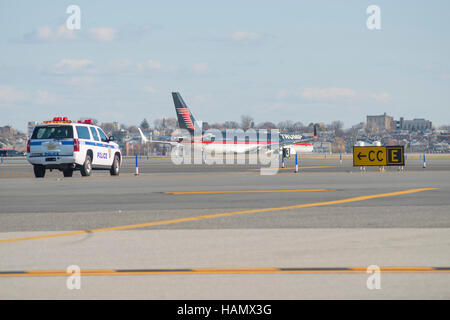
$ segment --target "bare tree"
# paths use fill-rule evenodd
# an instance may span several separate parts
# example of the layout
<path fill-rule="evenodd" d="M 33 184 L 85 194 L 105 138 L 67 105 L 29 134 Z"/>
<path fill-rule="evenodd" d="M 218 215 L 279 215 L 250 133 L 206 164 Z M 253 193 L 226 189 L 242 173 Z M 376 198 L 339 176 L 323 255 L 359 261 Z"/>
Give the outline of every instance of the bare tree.
<path fill-rule="evenodd" d="M 175 118 L 167 118 L 165 119 L 166 121 L 166 127 L 172 130 L 175 130 L 176 129 L 178 124 L 178 120 Z"/>
<path fill-rule="evenodd" d="M 161 119 L 156 119 L 152 122 L 154 123 L 154 128 L 157 130 L 162 130 L 163 128 L 163 120 Z"/>
<path fill-rule="evenodd" d="M 100 126 L 107 135 L 111 135 L 112 132 L 114 127 L 113 124 L 114 123 L 109 122 L 107 123 L 102 123 L 101 126 Z"/>
<path fill-rule="evenodd" d="M 208 122 L 202 122 L 202 130 L 206 130 L 210 129 L 210 126 Z"/>
<path fill-rule="evenodd" d="M 333 121 L 330 126 L 331 130 L 335 130 L 342 129 L 344 125 L 345 124 L 341 121 L 339 120 L 337 121 Z"/>
<path fill-rule="evenodd" d="M 341 129 L 335 129 L 335 136 L 338 137 L 344 137 L 344 131 Z"/>
<path fill-rule="evenodd" d="M 308 126 L 306 131 L 309 133 L 315 132 L 314 131 L 314 123 L 310 123 Z"/>
<path fill-rule="evenodd" d="M 214 123 L 210 125 L 210 128 L 213 129 L 223 130 L 224 129 L 224 125 L 221 123 Z"/>
<path fill-rule="evenodd" d="M 129 126 L 128 129 L 129 132 L 138 132 L 138 127 L 133 125 L 134 126 Z"/>
<path fill-rule="evenodd" d="M 295 122 L 293 128 L 295 132 L 304 132 L 306 130 L 304 124 L 301 122 Z"/>
<path fill-rule="evenodd" d="M 225 121 L 223 125 L 224 128 L 227 129 L 235 129 L 239 128 L 239 124 L 235 121 Z"/>
<path fill-rule="evenodd" d="M 250 116 L 246 115 L 242 115 L 241 118 L 241 127 L 243 130 L 247 130 L 253 127 L 254 125 L 254 119 Z"/>
<path fill-rule="evenodd" d="M 271 129 L 275 129 L 277 128 L 275 124 L 271 122 L 264 122 L 259 124 L 258 124 L 257 128 L 260 129 L 266 129 L 270 130 Z"/>
<path fill-rule="evenodd" d="M 290 120 L 285 120 L 287 121 L 283 121 L 279 122 L 277 126 L 280 131 L 283 132 L 289 132 L 294 131 L 294 122 Z"/>

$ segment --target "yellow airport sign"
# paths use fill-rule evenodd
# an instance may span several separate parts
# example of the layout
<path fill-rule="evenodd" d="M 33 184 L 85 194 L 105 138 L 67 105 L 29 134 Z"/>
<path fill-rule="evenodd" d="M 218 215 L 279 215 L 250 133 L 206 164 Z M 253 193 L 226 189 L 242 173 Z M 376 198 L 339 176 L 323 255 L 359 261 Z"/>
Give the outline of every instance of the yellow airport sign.
<path fill-rule="evenodd" d="M 367 146 L 361 147 L 356 145 L 353 149 L 353 166 L 405 166 L 404 155 L 404 146 Z"/>

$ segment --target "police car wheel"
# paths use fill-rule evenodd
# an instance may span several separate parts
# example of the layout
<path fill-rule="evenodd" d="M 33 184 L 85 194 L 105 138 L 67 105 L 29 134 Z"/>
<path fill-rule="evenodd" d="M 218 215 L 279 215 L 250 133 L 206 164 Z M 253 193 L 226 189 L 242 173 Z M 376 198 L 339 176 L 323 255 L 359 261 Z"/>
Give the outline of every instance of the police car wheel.
<path fill-rule="evenodd" d="M 38 178 L 43 178 L 45 175 L 45 167 L 41 165 L 35 165 L 33 166 L 35 177 Z"/>
<path fill-rule="evenodd" d="M 80 171 L 82 176 L 90 176 L 92 171 L 92 163 L 90 155 L 86 155 L 86 158 L 84 164 L 81 166 Z"/>
<path fill-rule="evenodd" d="M 115 155 L 114 160 L 114 161 L 110 170 L 110 174 L 113 175 L 119 175 L 120 167 L 120 165 L 119 156 Z"/>
<path fill-rule="evenodd" d="M 72 177 L 73 175 L 73 169 L 71 168 L 66 168 L 68 169 L 64 169 L 63 172 L 64 177 Z"/>

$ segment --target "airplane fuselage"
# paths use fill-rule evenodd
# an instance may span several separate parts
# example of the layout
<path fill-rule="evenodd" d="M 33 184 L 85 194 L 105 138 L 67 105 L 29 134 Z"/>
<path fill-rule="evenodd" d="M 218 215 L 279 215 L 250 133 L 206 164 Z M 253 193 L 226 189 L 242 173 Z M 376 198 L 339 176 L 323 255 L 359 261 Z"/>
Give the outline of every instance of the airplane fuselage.
<path fill-rule="evenodd" d="M 273 150 L 283 148 L 290 148 L 291 154 L 299 153 L 312 152 L 313 150 L 313 145 L 309 142 L 299 142 L 297 141 L 303 137 L 299 134 L 293 135 L 279 134 L 279 140 L 272 141 L 270 133 L 262 135 L 260 140 L 259 132 L 255 131 L 256 133 L 253 137 L 243 136 L 239 137 L 232 134 L 228 137 L 225 132 L 223 132 L 217 136 L 204 134 L 200 137 L 186 137 L 180 141 L 183 146 L 187 147 L 191 146 L 196 149 L 207 152 L 224 153 L 241 153 L 254 152 L 260 150 Z M 285 143 L 281 148 L 280 143 L 291 139 L 294 139 L 298 142 L 290 144 Z"/>

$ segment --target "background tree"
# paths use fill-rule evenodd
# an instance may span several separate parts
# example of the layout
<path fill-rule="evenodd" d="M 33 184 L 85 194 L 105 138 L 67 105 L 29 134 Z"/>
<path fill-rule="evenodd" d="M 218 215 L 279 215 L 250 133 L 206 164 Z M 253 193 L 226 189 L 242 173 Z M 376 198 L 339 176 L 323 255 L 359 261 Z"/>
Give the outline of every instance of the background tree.
<path fill-rule="evenodd" d="M 166 118 L 166 123 L 165 123 L 167 128 L 173 130 L 175 130 L 178 126 L 178 120 L 176 118 L 170 117 L 172 118 Z"/>
<path fill-rule="evenodd" d="M 314 131 L 314 123 L 309 123 L 309 124 L 306 131 L 309 133 L 313 133 Z"/>
<path fill-rule="evenodd" d="M 202 130 L 204 131 L 209 129 L 210 127 L 209 123 L 207 122 L 203 122 L 202 125 Z"/>
<path fill-rule="evenodd" d="M 223 130 L 224 128 L 224 124 L 220 123 L 214 123 L 209 126 L 210 129 L 214 129 Z"/>
<path fill-rule="evenodd" d="M 335 130 L 342 129 L 344 125 L 344 123 L 343 122 L 338 120 L 339 121 L 333 121 L 330 125 L 331 130 Z"/>
<path fill-rule="evenodd" d="M 227 129 L 235 129 L 239 128 L 239 123 L 238 123 L 235 121 L 225 121 L 223 125 L 224 128 Z"/>
<path fill-rule="evenodd" d="M 141 122 L 140 126 L 143 130 L 144 131 L 148 131 L 150 127 L 148 121 L 144 118 L 145 119 Z"/>
<path fill-rule="evenodd" d="M 113 130 L 113 123 L 109 122 L 107 123 L 102 123 L 100 126 L 107 135 L 111 135 L 111 134 Z"/>
<path fill-rule="evenodd" d="M 293 128 L 295 132 L 305 132 L 306 130 L 306 129 L 303 123 L 301 122 L 295 122 Z"/>
<path fill-rule="evenodd" d="M 258 124 L 257 128 L 260 129 L 268 129 L 266 130 L 276 129 L 277 127 L 274 123 L 270 122 L 266 121 L 268 122 L 265 122 Z"/>
<path fill-rule="evenodd" d="M 254 125 L 254 119 L 250 116 L 246 115 L 242 115 L 241 118 L 241 127 L 243 130 L 247 130 L 253 127 Z"/>
<path fill-rule="evenodd" d="M 293 132 L 294 130 L 294 122 L 290 120 L 285 120 L 287 121 L 283 121 L 279 122 L 277 126 L 281 133 L 282 132 Z"/>
<path fill-rule="evenodd" d="M 344 139 L 341 137 L 335 137 L 333 142 L 332 143 L 332 152 L 335 153 L 345 152 L 346 148 L 346 145 Z"/>

